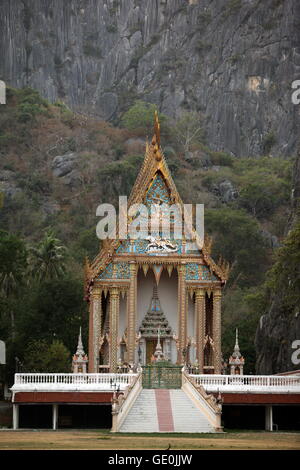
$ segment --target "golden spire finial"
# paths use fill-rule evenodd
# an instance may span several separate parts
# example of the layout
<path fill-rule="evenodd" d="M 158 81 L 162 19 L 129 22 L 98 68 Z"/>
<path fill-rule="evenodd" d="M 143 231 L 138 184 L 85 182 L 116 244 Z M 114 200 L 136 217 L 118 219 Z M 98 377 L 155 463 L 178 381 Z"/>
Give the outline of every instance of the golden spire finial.
<path fill-rule="evenodd" d="M 158 146 L 159 148 L 160 146 L 160 125 L 158 117 L 158 113 L 156 109 L 155 112 L 154 129 L 155 132 L 156 142 Z"/>

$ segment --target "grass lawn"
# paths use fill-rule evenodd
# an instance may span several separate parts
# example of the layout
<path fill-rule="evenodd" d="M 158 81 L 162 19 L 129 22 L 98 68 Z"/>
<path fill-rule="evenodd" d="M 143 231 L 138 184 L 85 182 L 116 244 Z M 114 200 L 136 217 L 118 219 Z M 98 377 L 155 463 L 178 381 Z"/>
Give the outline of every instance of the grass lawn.
<path fill-rule="evenodd" d="M 0 450 L 19 449 L 49 450 L 66 449 L 99 450 L 103 449 L 114 450 L 127 450 L 135 449 L 140 450 L 144 449 L 165 450 L 170 445 L 172 450 L 203 450 L 207 449 L 216 450 L 252 449 L 279 450 L 300 450 L 300 433 L 294 432 L 249 432 L 232 431 L 219 434 L 166 434 L 162 433 L 156 434 L 112 434 L 106 430 L 64 430 L 54 431 L 32 430 L 28 431 L 24 430 L 15 431 L 9 430 L 0 430 Z"/>

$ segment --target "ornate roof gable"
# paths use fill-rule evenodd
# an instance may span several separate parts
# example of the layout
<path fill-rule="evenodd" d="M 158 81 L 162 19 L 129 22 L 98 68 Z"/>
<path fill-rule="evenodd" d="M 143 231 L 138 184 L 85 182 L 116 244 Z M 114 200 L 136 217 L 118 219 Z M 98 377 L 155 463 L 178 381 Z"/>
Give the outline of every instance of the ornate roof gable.
<path fill-rule="evenodd" d="M 169 204 L 179 204 L 183 209 L 183 203 L 175 185 L 160 145 L 160 125 L 158 119 L 157 113 L 155 113 L 154 134 L 151 143 L 146 142 L 146 148 L 145 157 L 128 200 L 128 207 L 134 204 L 142 203 L 149 206 L 153 203 L 163 202 Z M 91 281 L 101 274 L 112 261 L 114 254 L 124 252 L 129 246 L 129 240 L 122 241 L 117 239 L 115 240 L 107 240 L 104 244 L 104 246 L 91 264 L 86 262 L 86 280 Z M 228 268 L 224 263 L 220 266 L 216 265 L 210 256 L 210 249 L 211 241 L 205 240 L 204 245 L 196 232 L 194 232 L 195 241 L 203 257 L 205 263 L 209 268 L 211 274 L 215 274 L 223 283 L 227 280 Z M 145 240 L 139 240 L 141 246 Z M 178 254 L 182 253 L 179 250 Z"/>

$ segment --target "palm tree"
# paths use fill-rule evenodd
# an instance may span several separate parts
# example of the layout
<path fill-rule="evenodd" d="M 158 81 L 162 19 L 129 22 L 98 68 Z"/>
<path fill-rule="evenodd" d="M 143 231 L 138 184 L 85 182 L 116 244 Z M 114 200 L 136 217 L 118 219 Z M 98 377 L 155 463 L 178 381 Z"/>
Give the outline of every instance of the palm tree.
<path fill-rule="evenodd" d="M 66 247 L 60 243 L 62 242 L 54 236 L 53 232 L 49 231 L 45 235 L 44 237 L 38 245 L 37 248 L 33 247 L 30 249 L 31 255 L 30 260 L 32 275 L 40 281 L 48 280 L 62 277 L 66 271 L 65 265 L 66 251 Z"/>

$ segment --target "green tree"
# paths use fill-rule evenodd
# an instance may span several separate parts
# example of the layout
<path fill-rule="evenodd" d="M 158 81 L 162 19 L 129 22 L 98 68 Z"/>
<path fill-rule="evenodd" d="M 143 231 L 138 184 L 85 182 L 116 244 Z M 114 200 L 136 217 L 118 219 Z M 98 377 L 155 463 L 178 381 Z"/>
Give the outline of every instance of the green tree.
<path fill-rule="evenodd" d="M 257 175 L 251 178 L 251 180 L 244 185 L 241 190 L 239 196 L 239 205 L 253 214 L 253 216 L 260 218 L 261 217 L 269 216 L 273 213 L 275 209 L 288 200 L 289 194 L 289 185 L 283 180 L 273 176 L 261 175 Z"/>
<path fill-rule="evenodd" d="M 126 112 L 124 114 L 121 120 L 122 126 L 130 130 L 134 131 L 141 130 L 150 136 L 153 134 L 154 118 L 154 114 L 157 109 L 156 105 L 141 100 L 137 100 L 131 108 Z M 163 114 L 159 113 L 159 118 L 161 124 L 167 119 Z"/>
<path fill-rule="evenodd" d="M 213 256 L 217 259 L 220 255 L 231 264 L 231 268 L 230 283 L 237 283 L 241 286 L 249 286 L 259 284 L 263 279 L 265 271 L 267 267 L 267 252 L 257 221 L 243 211 L 227 208 L 207 210 L 205 214 L 205 223 L 207 231 L 212 235 L 214 240 L 213 251 Z"/>
<path fill-rule="evenodd" d="M 23 354 L 22 348 L 30 336 L 31 340 L 44 340 L 49 344 L 55 339 L 61 341 L 70 351 L 74 352 L 76 347 L 79 327 L 83 326 L 83 340 L 86 341 L 87 325 L 86 304 L 83 299 L 83 294 L 82 281 L 69 278 L 63 278 L 44 281 L 32 287 L 24 299 L 23 315 L 19 317 L 18 327 L 19 335 L 19 353 L 22 358 Z"/>
<path fill-rule="evenodd" d="M 266 278 L 266 287 L 271 297 L 280 294 L 281 302 L 282 306 L 289 312 L 293 312 L 295 308 L 299 309 L 300 289 L 300 221 L 298 221 L 289 233 L 281 247 L 277 251 L 275 257 L 275 262 L 271 269 L 268 272 Z"/>
<path fill-rule="evenodd" d="M 109 163 L 101 172 L 100 177 L 103 183 L 105 182 L 108 188 L 112 191 L 110 195 L 112 197 L 117 197 L 121 194 L 129 195 L 136 178 L 139 168 L 143 160 L 143 155 L 129 155 L 125 159 L 115 162 Z"/>
<path fill-rule="evenodd" d="M 70 372 L 71 366 L 71 358 L 70 353 L 63 343 L 55 339 L 50 345 L 44 340 L 32 340 L 28 345 L 25 351 L 24 355 L 23 370 L 30 372 L 45 373 L 50 372 L 57 373 Z"/>
<path fill-rule="evenodd" d="M 31 249 L 31 256 L 30 263 L 33 276 L 40 280 L 40 281 L 45 280 L 59 278 L 65 274 L 66 270 L 65 266 L 66 250 L 65 246 L 62 245 L 59 239 L 55 238 L 52 232 L 47 232 L 39 244 L 37 248 L 33 247 Z"/>
<path fill-rule="evenodd" d="M 27 251 L 24 242 L 16 236 L 4 231 L 0 231 L 0 290 L 3 304 L 5 305 L 4 310 L 8 310 L 10 318 L 11 337 L 14 342 L 15 338 L 16 332 L 15 325 L 15 316 L 14 299 L 17 295 L 24 280 L 24 276 L 27 266 Z"/>
<path fill-rule="evenodd" d="M 239 331 L 239 344 L 241 352 L 246 359 L 244 373 L 254 373 L 255 369 L 256 356 L 255 351 L 255 337 L 258 321 L 265 304 L 263 294 L 261 288 L 240 288 L 236 285 L 225 289 L 225 293 L 222 305 L 223 310 L 222 315 L 222 350 L 224 359 L 228 362 L 228 360 L 233 351 L 235 340 L 235 331 L 237 327 Z"/>

